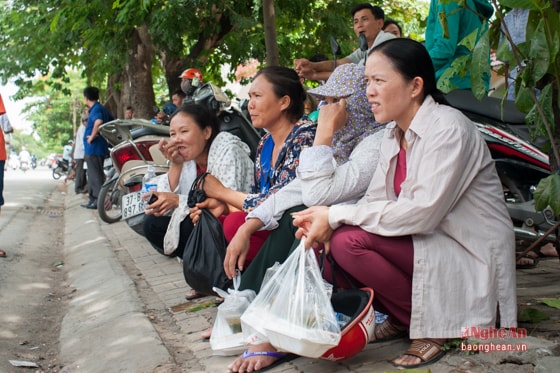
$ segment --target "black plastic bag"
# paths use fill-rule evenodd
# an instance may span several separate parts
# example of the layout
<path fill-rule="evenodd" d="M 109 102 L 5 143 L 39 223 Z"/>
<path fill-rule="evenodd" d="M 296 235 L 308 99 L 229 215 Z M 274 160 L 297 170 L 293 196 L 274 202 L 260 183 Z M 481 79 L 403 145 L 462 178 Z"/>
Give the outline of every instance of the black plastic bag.
<path fill-rule="evenodd" d="M 209 295 L 217 295 L 211 288 L 214 287 L 225 290 L 232 285 L 232 281 L 226 277 L 223 267 L 227 244 L 220 221 L 207 209 L 201 209 L 202 213 L 199 220 L 193 229 L 187 241 L 183 256 L 183 271 L 186 282 L 197 292 Z M 205 174 L 201 174 L 194 182 L 189 195 L 189 206 L 193 207 L 195 203 L 202 202 L 206 197 L 202 189 L 203 182 Z"/>

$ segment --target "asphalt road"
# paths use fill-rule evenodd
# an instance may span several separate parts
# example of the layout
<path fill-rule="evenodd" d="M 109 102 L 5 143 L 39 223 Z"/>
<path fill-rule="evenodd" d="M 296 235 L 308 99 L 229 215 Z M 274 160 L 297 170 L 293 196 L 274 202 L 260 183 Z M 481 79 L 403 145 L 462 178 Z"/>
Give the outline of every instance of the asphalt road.
<path fill-rule="evenodd" d="M 62 252 L 64 225 L 64 196 L 61 192 L 64 186 L 53 179 L 48 167 L 25 172 L 9 169 L 5 174 L 4 192 L 5 202 L 0 215 L 0 245 L 7 253 L 7 257 L 0 260 L 0 372 L 18 372 L 23 368 L 16 368 L 14 364 L 36 364 L 40 361 L 40 366 L 44 372 L 58 372 L 58 349 L 60 324 L 63 316 L 66 303 Z"/>

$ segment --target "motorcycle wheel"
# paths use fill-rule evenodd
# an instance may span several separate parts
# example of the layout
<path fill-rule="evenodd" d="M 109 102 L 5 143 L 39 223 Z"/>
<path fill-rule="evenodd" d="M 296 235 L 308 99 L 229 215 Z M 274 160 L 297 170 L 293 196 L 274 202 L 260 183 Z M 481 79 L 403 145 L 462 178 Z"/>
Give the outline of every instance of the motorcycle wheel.
<path fill-rule="evenodd" d="M 63 169 L 60 167 L 55 167 L 52 172 L 52 175 L 55 180 L 59 180 L 63 173 Z"/>
<path fill-rule="evenodd" d="M 117 179 L 116 179 L 110 183 L 103 185 L 99 192 L 97 209 L 100 217 L 104 222 L 111 224 L 120 221 L 122 216 L 121 207 L 122 196 L 126 193 L 118 188 Z"/>

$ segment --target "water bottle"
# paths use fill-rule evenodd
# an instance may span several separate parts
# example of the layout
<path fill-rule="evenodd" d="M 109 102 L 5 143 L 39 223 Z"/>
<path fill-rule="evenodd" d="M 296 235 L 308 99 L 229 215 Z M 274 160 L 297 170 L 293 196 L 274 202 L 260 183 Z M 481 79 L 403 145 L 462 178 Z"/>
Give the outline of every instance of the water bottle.
<path fill-rule="evenodd" d="M 155 179 L 156 175 L 156 172 L 155 167 L 150 165 L 148 168 L 146 173 L 143 178 L 142 189 L 142 195 L 148 193 L 157 191 L 157 183 Z M 147 200 L 146 199 L 144 202 L 144 206 L 145 208 L 148 204 Z"/>

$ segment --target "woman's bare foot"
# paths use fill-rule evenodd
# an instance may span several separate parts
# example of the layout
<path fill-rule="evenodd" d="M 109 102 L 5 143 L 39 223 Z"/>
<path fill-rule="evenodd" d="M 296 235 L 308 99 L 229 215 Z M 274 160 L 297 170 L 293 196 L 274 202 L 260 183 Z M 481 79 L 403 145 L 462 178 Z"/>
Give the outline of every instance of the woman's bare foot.
<path fill-rule="evenodd" d="M 541 255 L 541 256 L 550 257 L 558 257 L 558 253 L 556 250 L 556 249 L 552 243 L 547 243 L 547 244 L 541 247 L 539 251 Z"/>
<path fill-rule="evenodd" d="M 188 301 L 194 300 L 200 298 L 206 297 L 206 295 L 198 292 L 196 290 L 192 289 L 191 289 L 187 294 L 185 298 Z"/>
<path fill-rule="evenodd" d="M 201 333 L 201 338 L 204 339 L 209 339 L 211 337 L 213 328 L 211 327 Z"/>
<path fill-rule="evenodd" d="M 264 344 L 252 345 L 248 349 L 232 363 L 227 368 L 232 372 L 240 373 L 257 371 L 270 366 L 280 359 L 284 358 L 286 354 L 277 352 L 277 350 L 269 343 L 262 343 Z"/>

